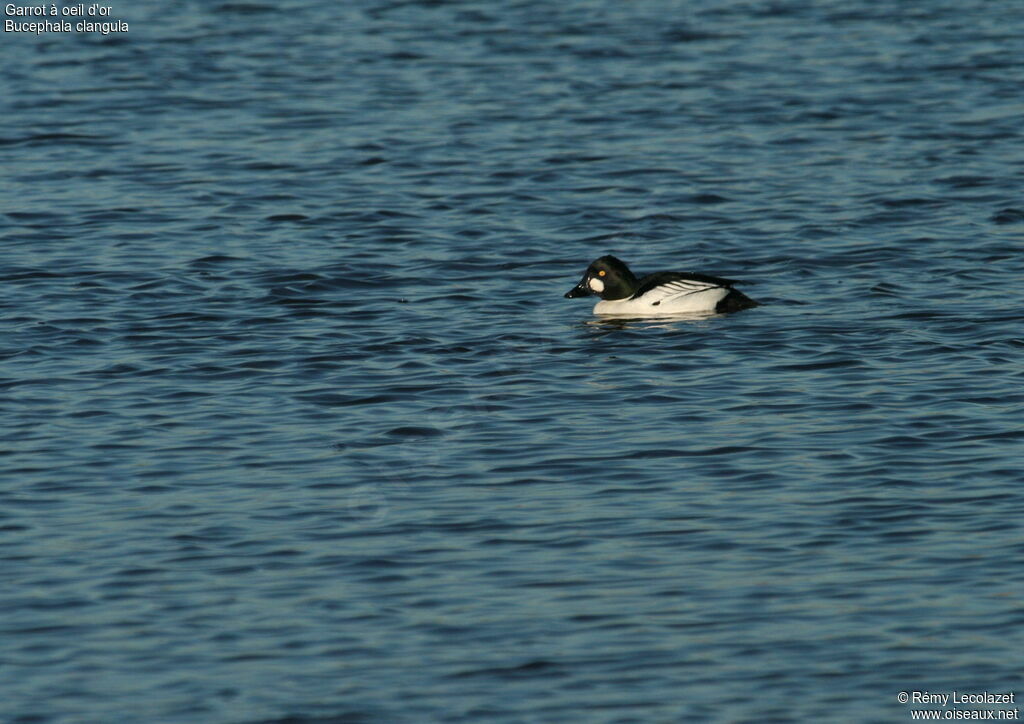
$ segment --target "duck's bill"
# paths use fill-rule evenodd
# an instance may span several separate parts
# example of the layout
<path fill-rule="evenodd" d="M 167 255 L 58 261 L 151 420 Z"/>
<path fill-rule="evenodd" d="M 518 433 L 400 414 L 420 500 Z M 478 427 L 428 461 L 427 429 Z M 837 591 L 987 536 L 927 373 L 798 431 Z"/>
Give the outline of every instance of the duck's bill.
<path fill-rule="evenodd" d="M 576 298 L 590 295 L 592 292 L 586 285 L 586 277 L 573 288 L 565 294 L 565 298 Z"/>

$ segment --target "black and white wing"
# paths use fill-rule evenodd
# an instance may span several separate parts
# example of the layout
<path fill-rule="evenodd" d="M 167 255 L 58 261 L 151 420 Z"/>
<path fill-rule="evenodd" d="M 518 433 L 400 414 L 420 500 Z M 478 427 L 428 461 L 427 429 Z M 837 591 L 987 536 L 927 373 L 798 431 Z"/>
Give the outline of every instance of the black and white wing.
<path fill-rule="evenodd" d="M 645 301 L 650 301 L 652 305 L 658 305 L 666 301 L 673 300 L 715 289 L 731 289 L 734 281 L 703 274 L 675 272 L 660 272 L 643 277 L 640 281 L 640 285 L 633 297 L 635 299 L 643 296 Z"/>

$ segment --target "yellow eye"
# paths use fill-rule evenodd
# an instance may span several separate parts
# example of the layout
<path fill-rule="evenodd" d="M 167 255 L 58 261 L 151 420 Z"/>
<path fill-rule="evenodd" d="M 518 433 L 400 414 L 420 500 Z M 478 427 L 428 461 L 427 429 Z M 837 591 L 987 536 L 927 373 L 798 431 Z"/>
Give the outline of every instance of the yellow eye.
<path fill-rule="evenodd" d="M 600 277 L 604 277 L 606 275 L 606 271 L 604 270 L 602 270 L 598 273 Z"/>

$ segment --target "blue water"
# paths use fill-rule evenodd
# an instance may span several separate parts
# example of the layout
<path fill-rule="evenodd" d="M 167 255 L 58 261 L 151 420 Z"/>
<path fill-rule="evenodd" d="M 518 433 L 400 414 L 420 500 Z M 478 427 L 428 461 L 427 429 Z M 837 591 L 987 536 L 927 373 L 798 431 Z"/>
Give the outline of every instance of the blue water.
<path fill-rule="evenodd" d="M 603 2 L 144 2 L 112 6 L 127 34 L 4 34 L 0 48 L 0 406 L 4 428 L 0 493 L 0 719 L 13 722 L 439 722 L 910 721 L 900 690 L 1022 693 L 1024 456 L 1024 148 L 1021 58 L 1024 6 L 1015 0 Z M 680 268 L 736 278 L 760 308 L 710 319 L 599 321 L 587 301 L 563 299 L 589 261 L 614 252 L 640 272 Z"/>

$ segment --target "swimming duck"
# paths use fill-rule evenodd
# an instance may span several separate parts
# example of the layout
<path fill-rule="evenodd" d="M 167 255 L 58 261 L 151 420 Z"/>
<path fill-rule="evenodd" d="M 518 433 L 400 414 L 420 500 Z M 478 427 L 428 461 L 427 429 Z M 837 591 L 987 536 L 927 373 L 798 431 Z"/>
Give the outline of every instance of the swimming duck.
<path fill-rule="evenodd" d="M 735 281 L 698 273 L 661 271 L 637 278 L 624 262 L 611 255 L 605 255 L 591 263 L 578 284 L 565 294 L 565 298 L 577 298 L 594 294 L 602 298 L 593 309 L 594 314 L 609 315 L 649 316 L 694 313 L 720 313 L 733 312 L 758 306 L 756 302 L 732 287 Z"/>

